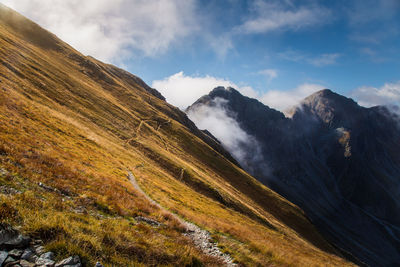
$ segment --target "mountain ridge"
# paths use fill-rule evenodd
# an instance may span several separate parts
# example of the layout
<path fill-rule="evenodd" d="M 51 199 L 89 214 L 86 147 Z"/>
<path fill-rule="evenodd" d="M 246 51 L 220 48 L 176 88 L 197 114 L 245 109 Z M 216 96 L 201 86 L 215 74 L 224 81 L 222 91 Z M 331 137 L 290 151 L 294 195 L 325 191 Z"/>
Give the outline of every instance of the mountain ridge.
<path fill-rule="evenodd" d="M 246 162 L 250 167 L 246 169 L 259 180 L 304 209 L 309 217 L 326 236 L 330 240 L 340 248 L 351 253 L 359 264 L 364 264 L 391 266 L 400 260 L 400 255 L 398 250 L 399 224 L 397 213 L 400 193 L 395 190 L 399 187 L 399 155 L 400 147 L 396 141 L 399 137 L 397 122 L 392 117 L 388 109 L 383 107 L 365 108 L 360 106 L 353 100 L 337 94 L 328 89 L 319 91 L 307 97 L 296 107 L 289 112 L 288 118 L 278 111 L 269 108 L 256 100 L 243 96 L 237 90 L 219 88 L 202 97 L 188 108 L 189 114 L 196 114 L 196 109 L 212 107 L 215 99 L 221 98 L 225 100 L 223 108 L 230 117 L 235 119 L 243 130 L 258 141 L 262 150 L 263 161 L 270 166 L 270 172 L 265 173 L 262 168 L 257 169 L 259 162 Z M 258 109 L 248 109 L 249 103 L 257 103 Z M 223 145 L 224 140 L 218 137 Z"/>

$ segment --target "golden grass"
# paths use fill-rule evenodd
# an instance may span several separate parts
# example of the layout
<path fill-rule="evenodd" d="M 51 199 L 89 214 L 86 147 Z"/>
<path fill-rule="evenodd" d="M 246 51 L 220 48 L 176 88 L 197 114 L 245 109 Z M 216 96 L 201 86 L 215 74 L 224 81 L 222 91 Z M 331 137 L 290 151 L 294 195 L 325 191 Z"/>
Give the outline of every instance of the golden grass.
<path fill-rule="evenodd" d="M 11 174 L 0 178 L 0 183 L 19 189 L 24 193 L 11 196 L 0 196 L 0 220 L 19 226 L 28 234 L 44 239 L 48 248 L 56 252 L 59 258 L 72 253 L 78 253 L 88 265 L 97 261 L 120 266 L 161 265 L 197 266 L 202 263 L 211 266 L 220 264 L 197 251 L 189 241 L 182 236 L 182 227 L 171 216 L 148 203 L 132 186 L 126 177 L 128 171 L 132 171 L 140 184 L 150 196 L 171 211 L 209 230 L 223 249 L 244 266 L 343 266 L 351 264 L 337 256 L 337 252 L 321 237 L 299 208 L 264 186 L 226 159 L 196 136 L 183 124 L 186 119 L 182 112 L 149 94 L 134 78 L 112 66 L 84 57 L 57 39 L 47 38 L 47 44 L 38 43 L 36 39 L 22 30 L 15 31 L 13 24 L 5 23 L 4 10 L 0 9 L 0 56 L 3 60 L 0 66 L 0 168 L 5 168 Z M 136 223 L 133 218 L 139 214 L 161 221 L 166 226 L 158 228 Z M 41 181 L 71 197 L 56 192 L 47 192 L 36 185 Z M 31 30 L 46 36 L 45 31 L 32 26 Z M 30 24 L 25 19 L 18 25 Z"/>

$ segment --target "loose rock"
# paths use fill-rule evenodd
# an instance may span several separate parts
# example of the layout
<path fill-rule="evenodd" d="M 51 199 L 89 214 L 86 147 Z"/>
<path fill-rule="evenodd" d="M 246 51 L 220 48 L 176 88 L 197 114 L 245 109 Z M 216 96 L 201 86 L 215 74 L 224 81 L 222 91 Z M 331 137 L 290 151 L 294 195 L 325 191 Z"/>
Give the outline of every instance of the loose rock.
<path fill-rule="evenodd" d="M 2 266 L 2 265 L 8 256 L 8 252 L 4 251 L 0 251 L 0 266 Z"/>
<path fill-rule="evenodd" d="M 32 250 L 33 249 L 27 248 L 29 249 L 24 249 L 26 250 L 22 253 L 21 258 L 21 259 L 25 260 L 29 260 L 34 254 Z"/>
<path fill-rule="evenodd" d="M 135 217 L 135 220 L 140 222 L 144 222 L 148 224 L 153 226 L 157 226 L 157 227 L 161 225 L 160 223 L 152 219 L 140 216 L 136 216 L 138 217 Z"/>
<path fill-rule="evenodd" d="M 44 259 L 53 260 L 54 258 L 54 253 L 52 252 L 47 252 L 43 254 L 39 257 L 42 259 Z"/>
<path fill-rule="evenodd" d="M 25 260 L 20 260 L 20 263 L 18 263 L 22 266 L 20 267 L 35 267 L 35 264 L 27 261 Z"/>
<path fill-rule="evenodd" d="M 41 266 L 54 266 L 55 262 L 55 261 L 48 259 L 44 258 L 40 258 L 40 257 L 36 260 L 35 264 Z"/>
<path fill-rule="evenodd" d="M 23 253 L 23 250 L 14 249 L 9 252 L 9 256 L 11 256 L 15 258 L 20 258 Z"/>
<path fill-rule="evenodd" d="M 76 256 L 72 256 L 61 261 L 56 264 L 55 267 L 73 266 L 80 264 L 80 260 L 79 256 L 75 255 Z"/>

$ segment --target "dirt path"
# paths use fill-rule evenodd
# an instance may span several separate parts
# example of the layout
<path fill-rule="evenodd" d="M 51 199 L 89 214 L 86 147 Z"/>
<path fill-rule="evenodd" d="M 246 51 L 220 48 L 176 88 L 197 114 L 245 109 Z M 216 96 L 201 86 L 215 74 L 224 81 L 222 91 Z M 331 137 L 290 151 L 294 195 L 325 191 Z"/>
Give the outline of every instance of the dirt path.
<path fill-rule="evenodd" d="M 212 242 L 210 233 L 208 231 L 204 230 L 192 223 L 186 221 L 162 207 L 159 203 L 156 202 L 152 199 L 141 189 L 136 180 L 133 174 L 129 171 L 128 177 L 135 189 L 141 193 L 147 200 L 161 209 L 170 214 L 185 226 L 187 230 L 184 235 L 188 237 L 192 240 L 196 247 L 200 249 L 204 253 L 208 255 L 216 258 L 222 261 L 229 267 L 237 266 L 229 255 L 221 252 L 216 243 Z"/>

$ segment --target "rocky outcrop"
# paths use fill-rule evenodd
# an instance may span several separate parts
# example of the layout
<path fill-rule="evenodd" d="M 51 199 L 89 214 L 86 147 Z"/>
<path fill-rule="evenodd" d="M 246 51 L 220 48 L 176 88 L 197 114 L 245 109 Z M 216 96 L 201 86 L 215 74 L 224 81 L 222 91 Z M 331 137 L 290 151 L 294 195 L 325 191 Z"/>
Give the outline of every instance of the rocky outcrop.
<path fill-rule="evenodd" d="M 188 108 L 192 112 L 202 105 L 213 105 L 213 99 L 220 98 L 226 100 L 224 107 L 229 115 L 236 120 L 244 131 L 258 140 L 264 161 L 269 168 L 268 172 L 259 162 L 238 162 L 259 180 L 302 208 L 326 238 L 334 244 L 356 263 L 377 266 L 392 266 L 400 261 L 400 180 L 400 134 L 398 121 L 386 107 L 363 108 L 354 101 L 329 90 L 322 90 L 304 99 L 301 104 L 288 112 L 289 116 L 266 106 L 256 100 L 243 96 L 232 88 L 218 87 Z M 220 138 L 222 145 L 225 141 Z"/>
<path fill-rule="evenodd" d="M 55 256 L 53 252 L 46 252 L 43 246 L 41 240 L 35 240 L 23 235 L 8 225 L 0 223 L 0 267 L 34 267 L 39 266 L 62 267 L 81 267 L 82 265 L 79 256 L 72 256 L 59 262 L 55 262 Z"/>

